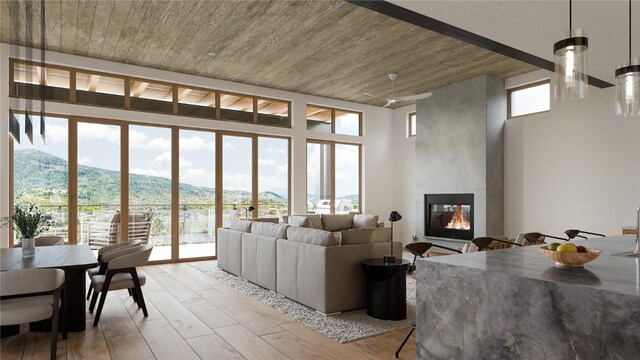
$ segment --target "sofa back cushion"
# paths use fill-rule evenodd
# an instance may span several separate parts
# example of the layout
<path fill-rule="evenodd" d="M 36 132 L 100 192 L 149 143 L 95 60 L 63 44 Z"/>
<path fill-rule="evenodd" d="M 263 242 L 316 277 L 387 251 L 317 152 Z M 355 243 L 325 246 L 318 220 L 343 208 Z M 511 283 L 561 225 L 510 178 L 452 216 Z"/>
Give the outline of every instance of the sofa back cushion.
<path fill-rule="evenodd" d="M 284 224 L 277 224 L 265 222 L 251 222 L 251 234 L 274 238 L 281 238 L 286 239 L 288 225 Z"/>
<path fill-rule="evenodd" d="M 312 225 L 311 220 L 308 216 L 298 215 L 293 215 L 288 217 L 288 224 L 292 226 L 296 226 L 308 228 L 312 228 Z"/>
<path fill-rule="evenodd" d="M 324 229 L 322 220 L 321 219 L 321 215 L 317 214 L 319 215 L 306 215 L 306 216 L 311 222 L 311 227 L 315 229 L 323 230 Z"/>
<path fill-rule="evenodd" d="M 351 226 L 355 229 L 362 228 L 374 228 L 378 226 L 378 215 L 362 214 L 355 214 L 353 218 L 353 226 Z"/>
<path fill-rule="evenodd" d="M 229 229 L 232 230 L 244 232 L 251 232 L 251 226 L 252 222 L 251 221 L 239 220 L 235 220 L 230 222 Z"/>
<path fill-rule="evenodd" d="M 341 245 L 355 245 L 372 243 L 389 242 L 391 241 L 391 228 L 361 228 L 357 229 L 353 229 L 347 230 L 342 231 Z"/>
<path fill-rule="evenodd" d="M 322 228 L 327 231 L 338 231 L 350 229 L 352 228 L 354 215 L 350 214 L 321 214 Z"/>
<path fill-rule="evenodd" d="M 335 238 L 331 232 L 315 229 L 305 228 L 293 226 L 289 226 L 287 229 L 287 237 L 289 241 L 295 241 L 297 242 L 320 246 L 339 246 L 339 241 Z"/>

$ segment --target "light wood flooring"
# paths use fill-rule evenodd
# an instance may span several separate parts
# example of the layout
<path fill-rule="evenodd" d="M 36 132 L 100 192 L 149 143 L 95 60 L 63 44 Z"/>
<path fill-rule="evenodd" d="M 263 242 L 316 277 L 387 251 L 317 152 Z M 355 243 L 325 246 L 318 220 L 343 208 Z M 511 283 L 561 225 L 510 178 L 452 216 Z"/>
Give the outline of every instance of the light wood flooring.
<path fill-rule="evenodd" d="M 87 331 L 78 333 L 70 333 L 66 342 L 60 339 L 58 343 L 58 359 L 220 359 L 393 359 L 395 350 L 409 329 L 404 329 L 346 344 L 340 344 L 283 314 L 200 272 L 186 263 L 149 266 L 142 268 L 147 277 L 147 282 L 143 289 L 149 314 L 146 319 L 125 290 L 109 293 L 98 328 L 92 327 L 93 314 L 87 314 Z M 0 356 L 2 360 L 19 359 L 49 359 L 49 333 L 27 333 L 27 326 L 23 325 L 21 334 L 2 339 L 0 343 Z M 415 359 L 415 334 L 404 347 L 400 359 Z"/>

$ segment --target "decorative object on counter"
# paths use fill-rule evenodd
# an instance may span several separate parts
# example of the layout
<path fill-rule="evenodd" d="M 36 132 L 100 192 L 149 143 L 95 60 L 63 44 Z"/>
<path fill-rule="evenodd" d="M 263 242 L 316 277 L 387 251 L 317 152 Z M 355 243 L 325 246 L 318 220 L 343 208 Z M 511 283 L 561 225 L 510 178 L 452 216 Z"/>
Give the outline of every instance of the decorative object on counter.
<path fill-rule="evenodd" d="M 570 240 L 575 238 L 577 237 L 585 239 L 588 237 L 580 235 L 581 233 L 591 235 L 602 237 L 605 237 L 605 235 L 597 233 L 590 232 L 578 230 L 579 229 L 569 229 L 564 232 Z"/>
<path fill-rule="evenodd" d="M 5 217 L 2 222 L 3 226 L 8 226 L 12 220 L 13 221 L 13 225 L 21 241 L 22 251 L 22 258 L 31 258 L 35 256 L 35 242 L 34 238 L 47 231 L 54 222 L 52 216 L 41 211 L 38 208 L 35 204 L 31 204 L 23 207 L 15 204 L 13 214 L 10 219 Z"/>
<path fill-rule="evenodd" d="M 585 264 L 590 262 L 597 258 L 600 255 L 601 251 L 596 249 L 586 248 L 586 252 L 580 252 L 576 249 L 570 250 L 561 250 L 564 246 L 577 248 L 572 244 L 564 244 L 559 246 L 557 250 L 552 250 L 547 246 L 541 246 L 540 251 L 547 257 L 555 262 L 556 267 L 563 268 L 583 268 Z"/>
<path fill-rule="evenodd" d="M 583 29 L 577 28 L 572 30 L 572 2 L 569 0 L 569 32 L 568 37 L 557 42 L 553 46 L 555 58 L 554 85 L 554 95 L 556 100 L 564 101 L 581 99 L 587 96 L 588 86 L 587 52 L 588 48 L 588 38 L 583 36 Z"/>
<path fill-rule="evenodd" d="M 391 223 L 391 231 L 390 248 L 391 250 L 390 255 L 385 255 L 383 259 L 385 263 L 391 263 L 389 264 L 395 263 L 396 258 L 393 254 L 393 223 L 398 221 L 402 219 L 402 215 L 400 214 L 396 211 L 392 211 L 390 214 L 388 219 Z"/>
<path fill-rule="evenodd" d="M 245 208 L 245 219 L 248 220 L 249 218 L 248 216 L 249 212 L 253 212 L 255 209 L 255 207 L 251 205 L 247 208 Z"/>

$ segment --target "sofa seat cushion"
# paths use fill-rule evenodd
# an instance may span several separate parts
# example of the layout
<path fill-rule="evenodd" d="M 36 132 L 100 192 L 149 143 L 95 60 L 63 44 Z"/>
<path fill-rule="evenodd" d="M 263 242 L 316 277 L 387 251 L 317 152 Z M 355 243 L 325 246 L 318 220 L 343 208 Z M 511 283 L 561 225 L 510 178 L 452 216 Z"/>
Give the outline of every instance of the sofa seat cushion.
<path fill-rule="evenodd" d="M 375 227 L 373 228 L 365 228 L 345 230 L 340 233 L 342 233 L 341 240 L 341 245 L 353 245 L 374 243 L 387 242 L 391 242 L 391 228 L 379 228 Z"/>
<path fill-rule="evenodd" d="M 284 224 L 277 224 L 265 222 L 253 222 L 251 225 L 251 233 L 257 235 L 274 238 L 282 238 L 286 239 L 288 225 Z"/>
<path fill-rule="evenodd" d="M 331 232 L 315 229 L 305 228 L 290 226 L 287 230 L 287 239 L 293 241 L 314 245 L 323 246 L 339 246 L 339 241 L 335 238 Z"/>
<path fill-rule="evenodd" d="M 362 228 L 374 228 L 378 226 L 378 215 L 362 214 L 355 214 L 353 218 L 353 226 L 351 226 L 355 229 Z"/>
<path fill-rule="evenodd" d="M 233 220 L 235 221 L 231 221 L 229 228 L 229 229 L 237 231 L 246 232 L 251 232 L 251 227 L 252 223 L 251 221 L 241 220 Z"/>
<path fill-rule="evenodd" d="M 327 231 L 338 231 L 350 229 L 353 227 L 353 221 L 354 215 L 350 214 L 322 214 L 321 217 L 323 229 Z"/>
<path fill-rule="evenodd" d="M 307 216 L 298 215 L 288 216 L 288 224 L 292 226 L 296 226 L 308 228 L 312 228 L 313 227 L 311 221 L 311 219 Z"/>

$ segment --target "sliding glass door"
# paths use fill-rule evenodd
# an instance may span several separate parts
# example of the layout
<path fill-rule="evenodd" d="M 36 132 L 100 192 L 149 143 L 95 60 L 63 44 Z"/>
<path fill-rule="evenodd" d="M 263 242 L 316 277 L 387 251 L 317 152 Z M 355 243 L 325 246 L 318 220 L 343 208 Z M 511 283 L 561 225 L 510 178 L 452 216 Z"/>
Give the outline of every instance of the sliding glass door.
<path fill-rule="evenodd" d="M 214 132 L 186 130 L 179 130 L 179 220 L 179 259 L 216 256 L 216 248 L 215 243 L 216 233 L 216 136 Z"/>
<path fill-rule="evenodd" d="M 248 211 L 249 206 L 255 206 L 253 202 L 253 138 L 249 136 L 222 135 L 222 142 L 223 153 L 222 160 L 222 169 L 223 173 L 222 178 L 222 197 L 223 201 L 222 206 L 222 226 L 227 228 L 232 220 L 243 219 L 253 216 Z"/>
<path fill-rule="evenodd" d="M 77 173 L 76 181 L 77 187 L 77 244 L 87 244 L 96 248 L 115 243 L 119 240 L 120 236 L 121 174 L 121 129 L 119 125 L 93 122 L 77 122 L 77 155 L 74 159 Z"/>
<path fill-rule="evenodd" d="M 129 130 L 129 142 L 128 146 L 129 164 L 129 206 L 128 227 L 129 239 L 135 239 L 147 241 L 155 246 L 151 256 L 151 260 L 170 260 L 172 256 L 172 129 L 164 127 L 130 125 Z"/>

